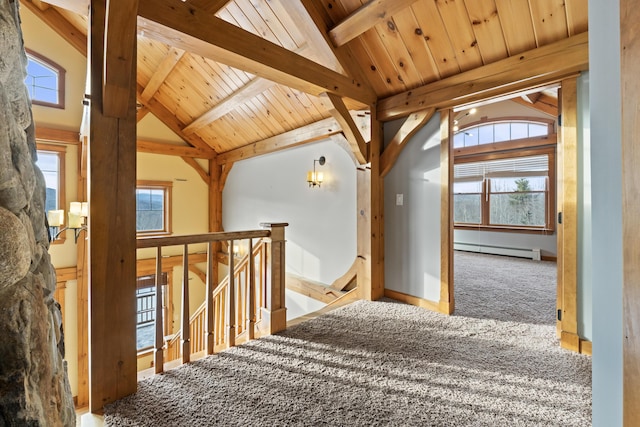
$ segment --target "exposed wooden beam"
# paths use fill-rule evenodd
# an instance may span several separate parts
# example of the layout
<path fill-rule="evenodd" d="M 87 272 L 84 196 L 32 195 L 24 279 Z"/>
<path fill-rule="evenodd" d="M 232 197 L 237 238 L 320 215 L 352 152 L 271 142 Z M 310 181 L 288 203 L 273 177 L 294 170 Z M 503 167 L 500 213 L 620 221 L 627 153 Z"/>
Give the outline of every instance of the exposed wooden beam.
<path fill-rule="evenodd" d="M 182 157 L 182 160 L 194 169 L 207 185 L 209 185 L 210 178 L 208 173 L 200 166 L 194 158 L 190 157 Z"/>
<path fill-rule="evenodd" d="M 20 2 L 51 28 L 74 48 L 84 56 L 87 57 L 87 38 L 84 34 L 65 19 L 58 11 L 53 8 L 49 8 L 43 11 L 37 6 L 29 0 L 22 0 Z M 88 1 L 87 4 L 87 8 L 84 12 L 85 17 L 88 10 Z"/>
<path fill-rule="evenodd" d="M 377 111 L 381 121 L 393 120 L 430 107 L 442 108 L 456 106 L 522 90 L 558 80 L 589 68 L 588 55 L 588 34 L 587 32 L 514 56 L 425 85 L 384 99 L 378 102 Z"/>
<path fill-rule="evenodd" d="M 197 148 L 208 150 L 211 148 L 204 140 L 197 135 L 194 134 L 190 135 L 185 135 L 182 131 L 183 125 L 173 113 L 166 109 L 163 105 L 152 98 L 145 105 L 158 119 L 180 137 L 193 146 Z M 138 98 L 142 91 L 142 87 L 138 84 Z"/>
<path fill-rule="evenodd" d="M 62 283 L 71 280 L 76 280 L 77 276 L 77 268 L 75 267 L 55 268 L 56 274 L 56 279 L 57 283 Z"/>
<path fill-rule="evenodd" d="M 512 101 L 530 108 L 532 108 L 549 115 L 555 118 L 558 116 L 558 103 L 556 99 L 547 95 L 542 95 L 537 97 L 536 96 L 536 101 L 529 102 L 520 97 L 513 98 Z"/>
<path fill-rule="evenodd" d="M 184 50 L 178 49 L 171 47 L 156 70 L 140 95 L 140 99 L 144 103 L 148 102 L 155 94 L 162 84 L 170 74 L 183 56 L 185 54 Z"/>
<path fill-rule="evenodd" d="M 330 136 L 341 132 L 341 128 L 337 121 L 333 118 L 328 118 L 279 135 L 274 136 L 242 147 L 219 154 L 217 158 L 220 164 L 224 164 L 254 157 L 278 151 L 307 143 L 324 139 Z"/>
<path fill-rule="evenodd" d="M 136 31 L 123 31 L 123 28 L 136 28 L 136 20 L 138 0 L 130 0 L 123 2 L 118 2 L 114 0 L 108 0 L 107 5 L 104 41 L 104 63 L 109 65 L 103 68 L 102 102 L 103 114 L 112 117 L 125 118 L 129 110 L 128 106 L 130 89 L 135 83 L 135 76 L 128 71 L 136 67 L 135 46 L 137 42 L 137 36 Z"/>
<path fill-rule="evenodd" d="M 188 267 L 189 271 L 196 275 L 203 283 L 204 285 L 206 282 L 206 273 L 205 273 L 197 267 L 191 263 L 190 262 Z"/>
<path fill-rule="evenodd" d="M 403 148 L 405 147 L 408 140 L 429 121 L 435 112 L 435 108 L 431 108 L 420 112 L 414 113 L 407 117 L 398 131 L 387 146 L 382 155 L 380 161 L 381 177 L 384 177 L 393 167 Z"/>
<path fill-rule="evenodd" d="M 214 14 L 224 7 L 225 7 L 229 0 L 188 0 L 188 4 L 193 6 L 198 7 L 212 14 Z"/>
<path fill-rule="evenodd" d="M 345 274 L 334 281 L 330 286 L 333 289 L 340 291 L 351 290 L 352 286 L 355 287 L 357 275 L 359 260 L 356 258 L 353 263 L 349 269 Z"/>
<path fill-rule="evenodd" d="M 140 2 L 138 23 L 145 36 L 248 72 L 309 94 L 317 95 L 327 91 L 366 103 L 373 103 L 377 98 L 373 91 L 352 79 L 320 65 L 308 59 L 214 16 L 203 10 L 178 0 L 143 0 Z"/>
<path fill-rule="evenodd" d="M 230 162 L 223 165 L 222 168 L 220 176 L 218 186 L 219 184 L 219 191 L 223 190 L 226 183 L 226 181 L 231 170 L 234 164 L 233 162 Z"/>
<path fill-rule="evenodd" d="M 36 125 L 35 130 L 35 135 L 36 139 L 41 141 L 58 142 L 75 145 L 80 143 L 80 137 L 79 132 L 75 131 L 71 131 L 46 127 L 44 126 Z"/>
<path fill-rule="evenodd" d="M 286 288 L 321 302 L 328 303 L 332 302 L 344 294 L 344 292 L 338 290 L 289 273 L 286 273 Z"/>
<path fill-rule="evenodd" d="M 359 164 L 365 164 L 368 160 L 368 147 L 349 111 L 340 97 L 330 93 L 325 93 L 321 96 L 326 99 L 325 106 L 334 119 L 339 123 L 346 138 Z"/>
<path fill-rule="evenodd" d="M 370 0 L 352 13 L 330 30 L 329 35 L 335 47 L 339 47 L 347 43 L 376 25 L 391 18 L 391 16 L 403 10 L 412 4 L 417 0 Z"/>
<path fill-rule="evenodd" d="M 244 104 L 270 88 L 276 85 L 276 83 L 259 77 L 256 77 L 243 86 L 238 89 L 217 104 L 211 109 L 203 114 L 183 129 L 184 135 L 190 135 L 206 126 L 212 122 L 222 117 L 239 106 Z"/>
<path fill-rule="evenodd" d="M 143 152 L 155 154 L 159 154 L 176 156 L 193 158 L 210 159 L 215 157 L 216 153 L 211 148 L 210 150 L 188 146 L 141 140 L 137 140 L 137 144 L 136 148 L 138 152 Z"/>

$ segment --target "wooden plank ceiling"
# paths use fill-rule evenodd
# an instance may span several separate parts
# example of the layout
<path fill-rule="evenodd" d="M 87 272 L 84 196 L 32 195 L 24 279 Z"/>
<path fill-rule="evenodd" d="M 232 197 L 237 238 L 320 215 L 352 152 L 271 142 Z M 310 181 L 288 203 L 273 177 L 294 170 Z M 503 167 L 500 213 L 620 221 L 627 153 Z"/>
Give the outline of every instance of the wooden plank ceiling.
<path fill-rule="evenodd" d="M 587 31 L 587 0 L 229 0 L 140 0 L 140 10 L 187 7 L 198 18 L 192 25 L 196 27 L 203 17 L 212 16 L 301 56 L 301 68 L 307 59 L 323 66 L 313 71 L 319 76 L 349 77 L 354 86 L 350 92 L 340 92 L 342 88 L 326 88 L 333 96 L 318 96 L 301 83 L 299 76 L 292 77 L 290 85 L 281 75 L 253 66 L 251 61 L 232 63 L 234 58 L 184 42 L 170 46 L 153 32 L 153 28 L 139 18 L 137 70 L 138 98 L 142 115 L 149 110 L 192 145 L 225 153 L 314 123 L 336 114 L 335 95 L 352 111 L 368 109 L 367 90 L 376 99 L 386 98 L 562 40 Z M 77 44 L 87 33 L 87 0 L 22 0 L 23 5 L 35 12 L 57 31 Z M 348 98 L 363 93 L 362 99 Z M 290 57 L 283 55 L 282 61 L 291 61 Z"/>

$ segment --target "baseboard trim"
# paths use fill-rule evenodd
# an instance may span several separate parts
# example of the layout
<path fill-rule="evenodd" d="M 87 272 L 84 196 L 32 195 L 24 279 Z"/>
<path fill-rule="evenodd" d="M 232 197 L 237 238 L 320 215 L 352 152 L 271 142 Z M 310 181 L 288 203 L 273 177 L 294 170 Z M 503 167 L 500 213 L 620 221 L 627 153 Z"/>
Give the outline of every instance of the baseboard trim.
<path fill-rule="evenodd" d="M 555 256 L 541 255 L 541 260 L 546 261 L 550 261 L 557 262 L 557 256 Z"/>
<path fill-rule="evenodd" d="M 592 356 L 592 342 L 588 340 L 586 340 L 580 339 L 580 353 L 585 355 Z"/>
<path fill-rule="evenodd" d="M 403 293 L 385 288 L 384 292 L 384 296 L 393 299 L 412 305 L 420 307 L 443 314 L 447 314 L 448 315 L 452 313 L 453 307 L 447 302 L 436 302 Z"/>

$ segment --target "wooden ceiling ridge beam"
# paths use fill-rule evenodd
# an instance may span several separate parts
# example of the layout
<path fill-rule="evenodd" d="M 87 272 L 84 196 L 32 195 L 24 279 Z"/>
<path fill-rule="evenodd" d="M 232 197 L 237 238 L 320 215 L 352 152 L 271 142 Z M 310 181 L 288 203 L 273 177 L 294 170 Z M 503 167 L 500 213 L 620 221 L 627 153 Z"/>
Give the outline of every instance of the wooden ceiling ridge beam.
<path fill-rule="evenodd" d="M 369 87 L 350 78 L 318 64 L 301 55 L 295 53 L 225 21 L 201 9 L 179 0 L 140 0 L 138 26 L 145 36 L 225 64 L 312 95 L 317 95 L 327 91 L 362 102 L 368 105 L 376 101 L 377 96 Z"/>
<path fill-rule="evenodd" d="M 366 164 L 368 161 L 368 145 L 351 115 L 342 98 L 331 93 L 325 93 L 321 96 L 329 101 L 325 106 L 334 119 L 339 123 L 346 138 L 359 164 Z"/>
<path fill-rule="evenodd" d="M 218 154 L 217 161 L 221 165 L 262 155 L 301 145 L 307 143 L 321 140 L 342 132 L 339 124 L 335 119 L 331 117 L 287 132 L 222 153 Z"/>
<path fill-rule="evenodd" d="M 410 140 L 431 118 L 437 110 L 433 107 L 419 112 L 413 113 L 407 117 L 382 154 L 380 160 L 380 174 L 382 178 L 390 172 L 404 147 L 406 146 L 406 142 Z"/>
<path fill-rule="evenodd" d="M 326 48 L 333 54 L 347 74 L 351 76 L 363 85 L 370 87 L 368 79 L 361 65 L 356 59 L 354 54 L 348 45 L 336 48 L 330 38 L 327 30 L 332 27 L 334 23 L 317 0 L 302 0 L 287 3 L 287 10 L 296 22 L 300 22 L 300 27 L 305 30 L 313 46 L 318 46 L 319 49 Z M 315 27 L 318 31 L 309 31 L 308 29 Z"/>
<path fill-rule="evenodd" d="M 195 147 L 178 145 L 170 143 L 165 143 L 153 141 L 137 140 L 137 151 L 142 152 L 192 158 L 209 159 L 215 158 L 216 154 L 212 149 L 207 150 L 205 149 Z"/>
<path fill-rule="evenodd" d="M 339 47 L 345 44 L 382 22 L 391 18 L 391 16 L 405 9 L 417 1 L 415 0 L 370 0 L 357 9 L 344 19 L 328 32 L 334 46 Z"/>
<path fill-rule="evenodd" d="M 117 2 L 111 1 L 107 2 L 106 17 L 104 39 L 104 56 L 103 61 L 106 65 L 102 71 L 102 110 L 104 115 L 117 118 L 126 118 L 129 110 L 129 95 L 135 82 L 135 75 L 130 71 L 136 67 L 136 59 L 137 29 L 136 20 L 138 5 L 138 0 L 130 0 L 125 2 Z"/>
<path fill-rule="evenodd" d="M 569 75 L 573 75 L 589 69 L 588 32 L 580 34 L 474 69 L 379 100 L 377 108 L 377 117 L 382 121 L 393 120 L 430 107 L 441 108 L 452 107 L 519 91 L 529 88 L 557 81 Z"/>
<path fill-rule="evenodd" d="M 29 0 L 21 0 L 21 3 L 26 7 L 40 19 L 44 22 L 81 54 L 86 57 L 87 55 L 87 37 L 62 16 L 56 9 L 50 7 L 45 10 L 40 9 L 36 4 Z M 88 14 L 88 7 L 84 14 Z"/>
<path fill-rule="evenodd" d="M 145 87 L 140 96 L 143 103 L 148 102 L 155 94 L 174 69 L 184 55 L 185 51 L 171 46 L 169 50 Z"/>

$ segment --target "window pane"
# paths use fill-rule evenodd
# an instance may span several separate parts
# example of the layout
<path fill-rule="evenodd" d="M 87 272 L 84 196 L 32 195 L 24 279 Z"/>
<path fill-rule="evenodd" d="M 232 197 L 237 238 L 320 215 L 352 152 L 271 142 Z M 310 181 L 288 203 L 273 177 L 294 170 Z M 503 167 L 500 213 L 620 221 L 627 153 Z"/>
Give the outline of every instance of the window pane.
<path fill-rule="evenodd" d="M 151 287 L 145 288 L 137 289 L 136 293 L 137 313 L 137 350 L 154 346 L 155 330 L 155 288 Z"/>
<path fill-rule="evenodd" d="M 472 146 L 477 146 L 478 144 L 478 137 L 477 128 L 473 128 L 463 132 L 464 136 L 464 143 L 465 147 Z"/>
<path fill-rule="evenodd" d="M 137 211 L 137 215 L 136 219 L 137 223 L 137 231 L 159 231 L 164 230 L 164 218 L 163 211 Z"/>
<path fill-rule="evenodd" d="M 495 139 L 494 137 L 495 142 L 507 141 L 510 140 L 510 123 L 497 123 L 494 126 Z"/>
<path fill-rule="evenodd" d="M 150 191 L 151 201 L 151 210 L 163 210 L 164 208 L 164 191 L 159 189 L 155 189 Z"/>
<path fill-rule="evenodd" d="M 537 226 L 545 226 L 545 193 L 512 193 L 508 194 L 490 194 L 490 224 L 495 225 L 514 225 Z"/>
<path fill-rule="evenodd" d="M 59 173 L 59 157 L 57 153 L 38 151 L 37 155 L 38 159 L 36 163 L 43 173 L 45 179 L 46 189 L 45 212 L 59 209 L 59 202 L 58 198 L 59 194 L 59 184 L 60 180 Z"/>
<path fill-rule="evenodd" d="M 464 147 L 464 134 L 463 132 L 459 132 L 454 135 L 454 143 L 453 147 L 455 148 L 459 148 Z"/>
<path fill-rule="evenodd" d="M 58 93 L 58 75 L 57 71 L 27 54 L 28 59 L 27 70 L 27 75 L 25 82 L 32 100 L 36 100 L 54 104 L 59 104 Z"/>
<path fill-rule="evenodd" d="M 493 129 L 493 125 L 484 125 L 479 127 L 478 126 L 479 140 L 479 144 L 483 144 L 492 143 L 494 140 Z"/>
<path fill-rule="evenodd" d="M 542 136 L 548 135 L 548 126 L 544 125 L 529 123 L 528 128 L 529 126 L 529 137 L 533 137 Z"/>
<path fill-rule="evenodd" d="M 535 191 L 546 191 L 546 177 L 537 177 L 501 178 L 495 178 L 491 179 L 490 189 L 492 193 L 501 192 L 512 192 Z"/>
<path fill-rule="evenodd" d="M 454 223 L 460 223 L 481 224 L 481 194 L 454 194 Z"/>
<path fill-rule="evenodd" d="M 482 193 L 482 181 L 473 181 L 471 182 L 454 182 L 453 190 L 454 194 L 471 193 Z"/>
<path fill-rule="evenodd" d="M 512 122 L 511 125 L 511 138 L 512 140 L 519 139 L 523 139 L 528 137 L 528 125 L 527 123 L 519 122 Z"/>

